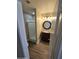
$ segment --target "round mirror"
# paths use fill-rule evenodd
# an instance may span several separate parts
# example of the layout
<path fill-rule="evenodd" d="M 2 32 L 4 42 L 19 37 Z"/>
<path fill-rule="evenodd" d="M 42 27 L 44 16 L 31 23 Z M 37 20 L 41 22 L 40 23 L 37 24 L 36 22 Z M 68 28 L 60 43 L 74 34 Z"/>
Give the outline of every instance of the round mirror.
<path fill-rule="evenodd" d="M 51 27 L 51 22 L 49 21 L 45 21 L 43 24 L 43 28 L 46 29 L 50 29 Z"/>

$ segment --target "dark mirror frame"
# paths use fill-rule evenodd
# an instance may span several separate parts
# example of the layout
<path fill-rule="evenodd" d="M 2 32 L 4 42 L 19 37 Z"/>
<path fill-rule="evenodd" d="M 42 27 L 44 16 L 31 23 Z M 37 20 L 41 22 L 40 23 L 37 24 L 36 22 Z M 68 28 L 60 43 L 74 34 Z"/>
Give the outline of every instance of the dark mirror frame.
<path fill-rule="evenodd" d="M 44 21 L 43 24 L 43 28 L 47 30 L 49 30 L 51 27 L 51 22 L 50 21 Z M 44 27 L 44 24 L 47 22 L 50 24 L 49 28 Z"/>

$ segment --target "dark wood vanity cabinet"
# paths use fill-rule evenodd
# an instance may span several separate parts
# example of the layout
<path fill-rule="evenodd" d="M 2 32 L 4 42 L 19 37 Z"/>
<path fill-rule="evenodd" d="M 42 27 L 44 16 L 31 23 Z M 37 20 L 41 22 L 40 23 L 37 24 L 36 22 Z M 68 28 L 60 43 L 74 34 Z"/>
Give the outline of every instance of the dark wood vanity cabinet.
<path fill-rule="evenodd" d="M 42 32 L 41 31 L 40 37 L 42 41 L 44 41 L 49 42 L 50 37 L 50 33 Z"/>

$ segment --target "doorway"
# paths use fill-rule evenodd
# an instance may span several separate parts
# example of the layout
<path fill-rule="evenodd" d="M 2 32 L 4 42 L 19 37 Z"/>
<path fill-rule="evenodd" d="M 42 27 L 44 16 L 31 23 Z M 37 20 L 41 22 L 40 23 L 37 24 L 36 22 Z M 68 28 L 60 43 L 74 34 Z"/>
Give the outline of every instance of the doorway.
<path fill-rule="evenodd" d="M 50 35 L 51 33 L 54 34 L 55 26 L 56 22 L 56 18 L 57 14 L 56 16 L 57 12 L 57 0 L 31 0 L 28 4 L 27 1 L 23 1 L 23 8 L 24 18 L 26 31 L 26 35 L 28 40 L 29 47 L 29 51 L 30 59 L 49 59 L 50 57 L 50 52 L 52 52 L 48 49 L 50 49 Z"/>

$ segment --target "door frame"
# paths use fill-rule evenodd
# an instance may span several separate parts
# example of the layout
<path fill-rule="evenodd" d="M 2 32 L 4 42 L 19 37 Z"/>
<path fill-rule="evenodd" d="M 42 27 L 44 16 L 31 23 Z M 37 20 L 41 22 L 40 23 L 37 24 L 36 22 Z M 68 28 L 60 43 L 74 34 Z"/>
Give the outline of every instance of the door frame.
<path fill-rule="evenodd" d="M 17 25 L 18 29 L 17 27 L 19 35 L 19 36 L 21 43 L 24 55 L 25 56 L 21 59 L 30 59 L 29 56 L 28 46 L 27 39 L 25 32 L 25 28 L 23 15 L 22 4 L 23 3 L 19 0 L 17 0 Z M 19 58 L 18 57 L 18 59 L 19 59 Z"/>
<path fill-rule="evenodd" d="M 60 15 L 62 12 L 62 0 L 57 0 L 58 2 L 58 4 L 57 9 L 58 7 L 57 11 L 57 15 L 56 24 L 54 32 L 54 34 L 52 34 L 51 33 L 50 38 L 49 51 L 49 59 L 55 59 L 56 55 L 55 57 L 55 53 L 54 50 L 55 52 L 55 47 L 57 39 L 58 35 L 57 37 L 58 33 L 62 33 L 57 31 L 61 30 L 57 28 L 60 27 L 58 26 L 62 26 L 62 19 L 61 21 L 61 25 L 59 25 L 59 19 Z M 63 27 L 61 27 L 61 28 L 62 28 Z M 61 35 L 62 37 L 62 34 Z"/>

